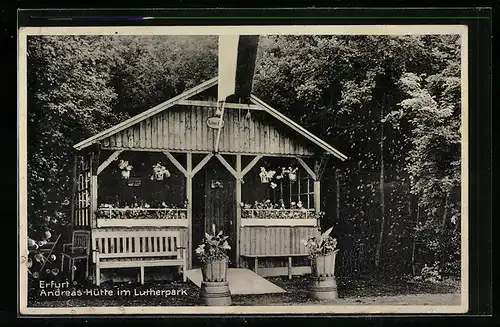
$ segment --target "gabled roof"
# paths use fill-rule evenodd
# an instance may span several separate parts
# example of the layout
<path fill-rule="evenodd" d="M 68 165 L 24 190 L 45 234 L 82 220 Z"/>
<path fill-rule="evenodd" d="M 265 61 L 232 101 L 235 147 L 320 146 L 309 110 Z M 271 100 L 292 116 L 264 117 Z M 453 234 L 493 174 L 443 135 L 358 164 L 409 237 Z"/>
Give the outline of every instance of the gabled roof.
<path fill-rule="evenodd" d="M 183 100 L 185 100 L 218 84 L 218 78 L 215 77 L 198 85 L 166 101 L 127 120 L 74 145 L 74 149 L 81 150 L 108 137 L 126 129 L 175 105 Z M 252 94 L 249 100 L 264 109 L 268 114 L 274 117 L 324 150 L 329 154 L 331 154 L 343 161 L 348 158 L 339 151 L 295 122 L 267 104 Z"/>
<path fill-rule="evenodd" d="M 85 140 L 80 142 L 73 147 L 80 150 L 104 139 L 148 118 L 162 111 L 175 105 L 179 102 L 199 93 L 213 86 L 217 85 L 218 77 L 213 78 L 204 82 L 156 106 L 143 112 L 124 121 Z"/>

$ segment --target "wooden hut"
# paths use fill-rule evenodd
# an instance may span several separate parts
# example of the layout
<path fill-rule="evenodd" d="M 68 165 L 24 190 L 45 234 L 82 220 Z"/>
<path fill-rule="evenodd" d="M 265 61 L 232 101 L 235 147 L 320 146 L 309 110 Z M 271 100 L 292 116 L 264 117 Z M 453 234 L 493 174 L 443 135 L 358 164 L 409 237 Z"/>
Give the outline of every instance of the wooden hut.
<path fill-rule="evenodd" d="M 284 275 L 304 272 L 308 268 L 293 267 L 292 260 L 307 253 L 301 241 L 317 233 L 320 226 L 317 213 L 321 212 L 320 195 L 321 174 L 328 160 L 345 160 L 346 156 L 290 119 L 251 93 L 251 82 L 253 75 L 257 42 L 255 37 L 240 37 L 239 42 L 235 91 L 223 101 L 218 101 L 220 79 L 216 77 L 202 83 L 177 96 L 81 142 L 76 143 L 73 230 L 90 229 L 92 236 L 92 260 L 97 282 L 102 268 L 139 267 L 144 281 L 144 269 L 150 266 L 175 265 L 188 269 L 199 267 L 194 251 L 206 231 L 210 232 L 212 225 L 228 234 L 232 249 L 230 255 L 231 267 L 247 267 L 255 269 L 261 275 Z M 111 259 L 128 256 L 137 260 L 115 261 Z"/>

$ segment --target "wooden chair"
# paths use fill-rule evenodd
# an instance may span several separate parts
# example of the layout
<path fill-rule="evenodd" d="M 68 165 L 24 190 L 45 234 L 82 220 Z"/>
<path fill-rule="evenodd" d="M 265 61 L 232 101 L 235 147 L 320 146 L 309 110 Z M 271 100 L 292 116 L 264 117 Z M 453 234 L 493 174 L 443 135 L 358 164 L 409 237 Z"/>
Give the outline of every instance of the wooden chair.
<path fill-rule="evenodd" d="M 40 254 L 42 254 L 44 259 L 40 269 L 39 272 L 42 272 L 45 266 L 53 252 L 61 236 L 60 234 L 56 239 L 55 241 L 51 242 L 46 242 L 44 245 L 40 246 L 38 250 Z"/>
<path fill-rule="evenodd" d="M 81 260 L 86 260 L 86 270 L 85 274 L 86 280 L 89 276 L 89 260 L 91 248 L 90 239 L 91 241 L 90 231 L 81 230 L 79 231 L 74 231 L 72 237 L 72 243 L 63 244 L 63 250 L 61 256 L 61 272 L 63 272 L 64 266 L 65 258 L 68 258 L 69 263 L 69 267 L 71 270 L 71 281 L 75 280 L 74 279 L 74 271 L 73 267 L 76 261 Z"/>

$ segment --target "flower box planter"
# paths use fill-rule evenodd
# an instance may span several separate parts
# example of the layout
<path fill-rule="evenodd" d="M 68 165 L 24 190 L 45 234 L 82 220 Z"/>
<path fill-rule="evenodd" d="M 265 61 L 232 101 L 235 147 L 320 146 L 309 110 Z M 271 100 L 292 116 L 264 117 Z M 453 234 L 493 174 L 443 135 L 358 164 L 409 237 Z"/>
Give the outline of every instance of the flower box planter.
<path fill-rule="evenodd" d="M 315 215 L 315 211 L 312 209 L 242 209 L 242 213 L 241 226 L 305 226 L 314 227 L 318 225 L 318 220 Z"/>
<path fill-rule="evenodd" d="M 97 228 L 106 227 L 188 227 L 188 223 L 187 220 L 175 219 L 177 220 L 171 219 L 107 219 L 97 218 Z"/>
<path fill-rule="evenodd" d="M 258 226 L 297 226 L 312 227 L 316 227 L 318 223 L 316 219 L 241 219 L 241 227 Z"/>
<path fill-rule="evenodd" d="M 97 218 L 97 227 L 137 227 L 146 226 L 167 227 L 171 226 L 176 227 L 188 227 L 187 213 L 187 209 L 151 209 L 141 208 L 137 209 L 111 208 L 99 208 L 96 214 Z"/>

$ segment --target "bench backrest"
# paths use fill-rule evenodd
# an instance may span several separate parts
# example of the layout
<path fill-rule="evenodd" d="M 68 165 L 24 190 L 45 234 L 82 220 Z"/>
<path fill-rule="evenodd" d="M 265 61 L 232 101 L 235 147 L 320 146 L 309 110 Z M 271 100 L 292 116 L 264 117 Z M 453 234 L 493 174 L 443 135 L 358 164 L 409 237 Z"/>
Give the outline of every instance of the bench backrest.
<path fill-rule="evenodd" d="M 96 230 L 92 232 L 92 244 L 93 250 L 98 252 L 100 258 L 121 258 L 170 256 L 181 257 L 182 255 L 180 240 L 180 231 L 114 231 Z"/>

